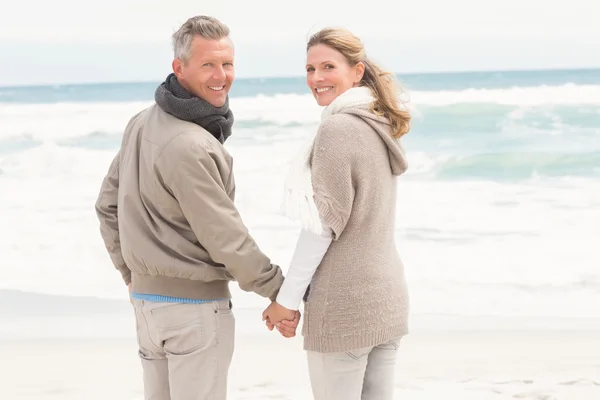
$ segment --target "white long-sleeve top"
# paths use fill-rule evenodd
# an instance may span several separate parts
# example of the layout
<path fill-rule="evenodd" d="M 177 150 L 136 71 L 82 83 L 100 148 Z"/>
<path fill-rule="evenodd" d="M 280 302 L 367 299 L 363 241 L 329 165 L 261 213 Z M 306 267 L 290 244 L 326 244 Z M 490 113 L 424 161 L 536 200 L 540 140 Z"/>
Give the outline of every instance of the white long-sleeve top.
<path fill-rule="evenodd" d="M 332 233 L 330 228 L 325 225 L 321 235 L 305 229 L 300 232 L 288 272 L 278 294 L 276 301 L 285 308 L 292 310 L 298 310 L 307 288 L 332 241 Z"/>

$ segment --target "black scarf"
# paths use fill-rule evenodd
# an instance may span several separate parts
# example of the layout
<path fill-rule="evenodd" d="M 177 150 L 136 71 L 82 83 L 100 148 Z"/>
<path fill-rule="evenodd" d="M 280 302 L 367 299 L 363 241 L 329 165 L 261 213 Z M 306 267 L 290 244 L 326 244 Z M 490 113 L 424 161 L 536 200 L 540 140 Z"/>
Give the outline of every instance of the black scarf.
<path fill-rule="evenodd" d="M 182 120 L 192 122 L 197 124 L 209 132 L 222 143 L 231 135 L 231 129 L 234 121 L 233 114 L 229 108 L 229 98 L 227 97 L 225 104 L 220 107 L 215 107 L 206 101 L 189 93 L 186 89 L 181 86 L 174 73 L 171 73 L 161 85 L 159 85 L 155 92 L 155 100 L 158 106 L 166 112 Z"/>

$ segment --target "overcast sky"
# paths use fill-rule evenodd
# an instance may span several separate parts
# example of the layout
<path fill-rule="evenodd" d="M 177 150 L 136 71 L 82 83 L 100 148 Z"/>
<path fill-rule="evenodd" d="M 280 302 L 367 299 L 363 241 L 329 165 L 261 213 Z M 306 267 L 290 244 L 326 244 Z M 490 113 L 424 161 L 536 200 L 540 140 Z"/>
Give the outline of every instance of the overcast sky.
<path fill-rule="evenodd" d="M 396 72 L 413 72 L 600 67 L 600 3 L 592 0 L 572 0 L 566 2 L 535 0 L 505 0 L 501 1 L 457 0 L 451 2 L 438 0 L 400 1 L 313 0 L 291 1 L 271 0 L 201 1 L 179 0 L 168 3 L 164 0 L 105 0 L 96 3 L 71 0 L 33 0 L 12 2 L 0 12 L 0 85 L 161 80 L 169 72 L 172 58 L 170 35 L 190 16 L 204 14 L 216 16 L 230 26 L 236 47 L 236 69 L 238 77 L 303 75 L 305 41 L 311 32 L 328 25 L 345 26 L 363 38 L 370 56 Z"/>

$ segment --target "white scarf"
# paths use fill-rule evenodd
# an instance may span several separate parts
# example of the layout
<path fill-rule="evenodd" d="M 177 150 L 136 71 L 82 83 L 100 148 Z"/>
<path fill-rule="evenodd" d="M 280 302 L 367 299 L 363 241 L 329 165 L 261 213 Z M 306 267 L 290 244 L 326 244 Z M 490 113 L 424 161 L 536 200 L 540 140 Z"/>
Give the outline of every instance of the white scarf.
<path fill-rule="evenodd" d="M 320 235 L 323 231 L 322 222 L 314 200 L 311 172 L 309 162 L 316 134 L 316 132 L 307 142 L 292 162 L 284 186 L 284 194 L 281 212 L 290 219 L 301 223 L 302 228 Z M 368 87 L 354 87 L 341 94 L 334 101 L 324 108 L 321 115 L 321 123 L 330 116 L 338 113 L 343 109 L 355 107 L 367 107 L 375 100 Z"/>

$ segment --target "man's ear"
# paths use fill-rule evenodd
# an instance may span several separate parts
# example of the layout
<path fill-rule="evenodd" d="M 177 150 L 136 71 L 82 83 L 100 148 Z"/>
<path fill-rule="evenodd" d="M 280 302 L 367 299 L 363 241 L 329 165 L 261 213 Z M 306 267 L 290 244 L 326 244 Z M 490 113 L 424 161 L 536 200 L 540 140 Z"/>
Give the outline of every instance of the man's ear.
<path fill-rule="evenodd" d="M 177 77 L 178 78 L 182 78 L 182 73 L 183 63 L 179 58 L 175 58 L 172 63 L 172 67 L 173 71 Z"/>

